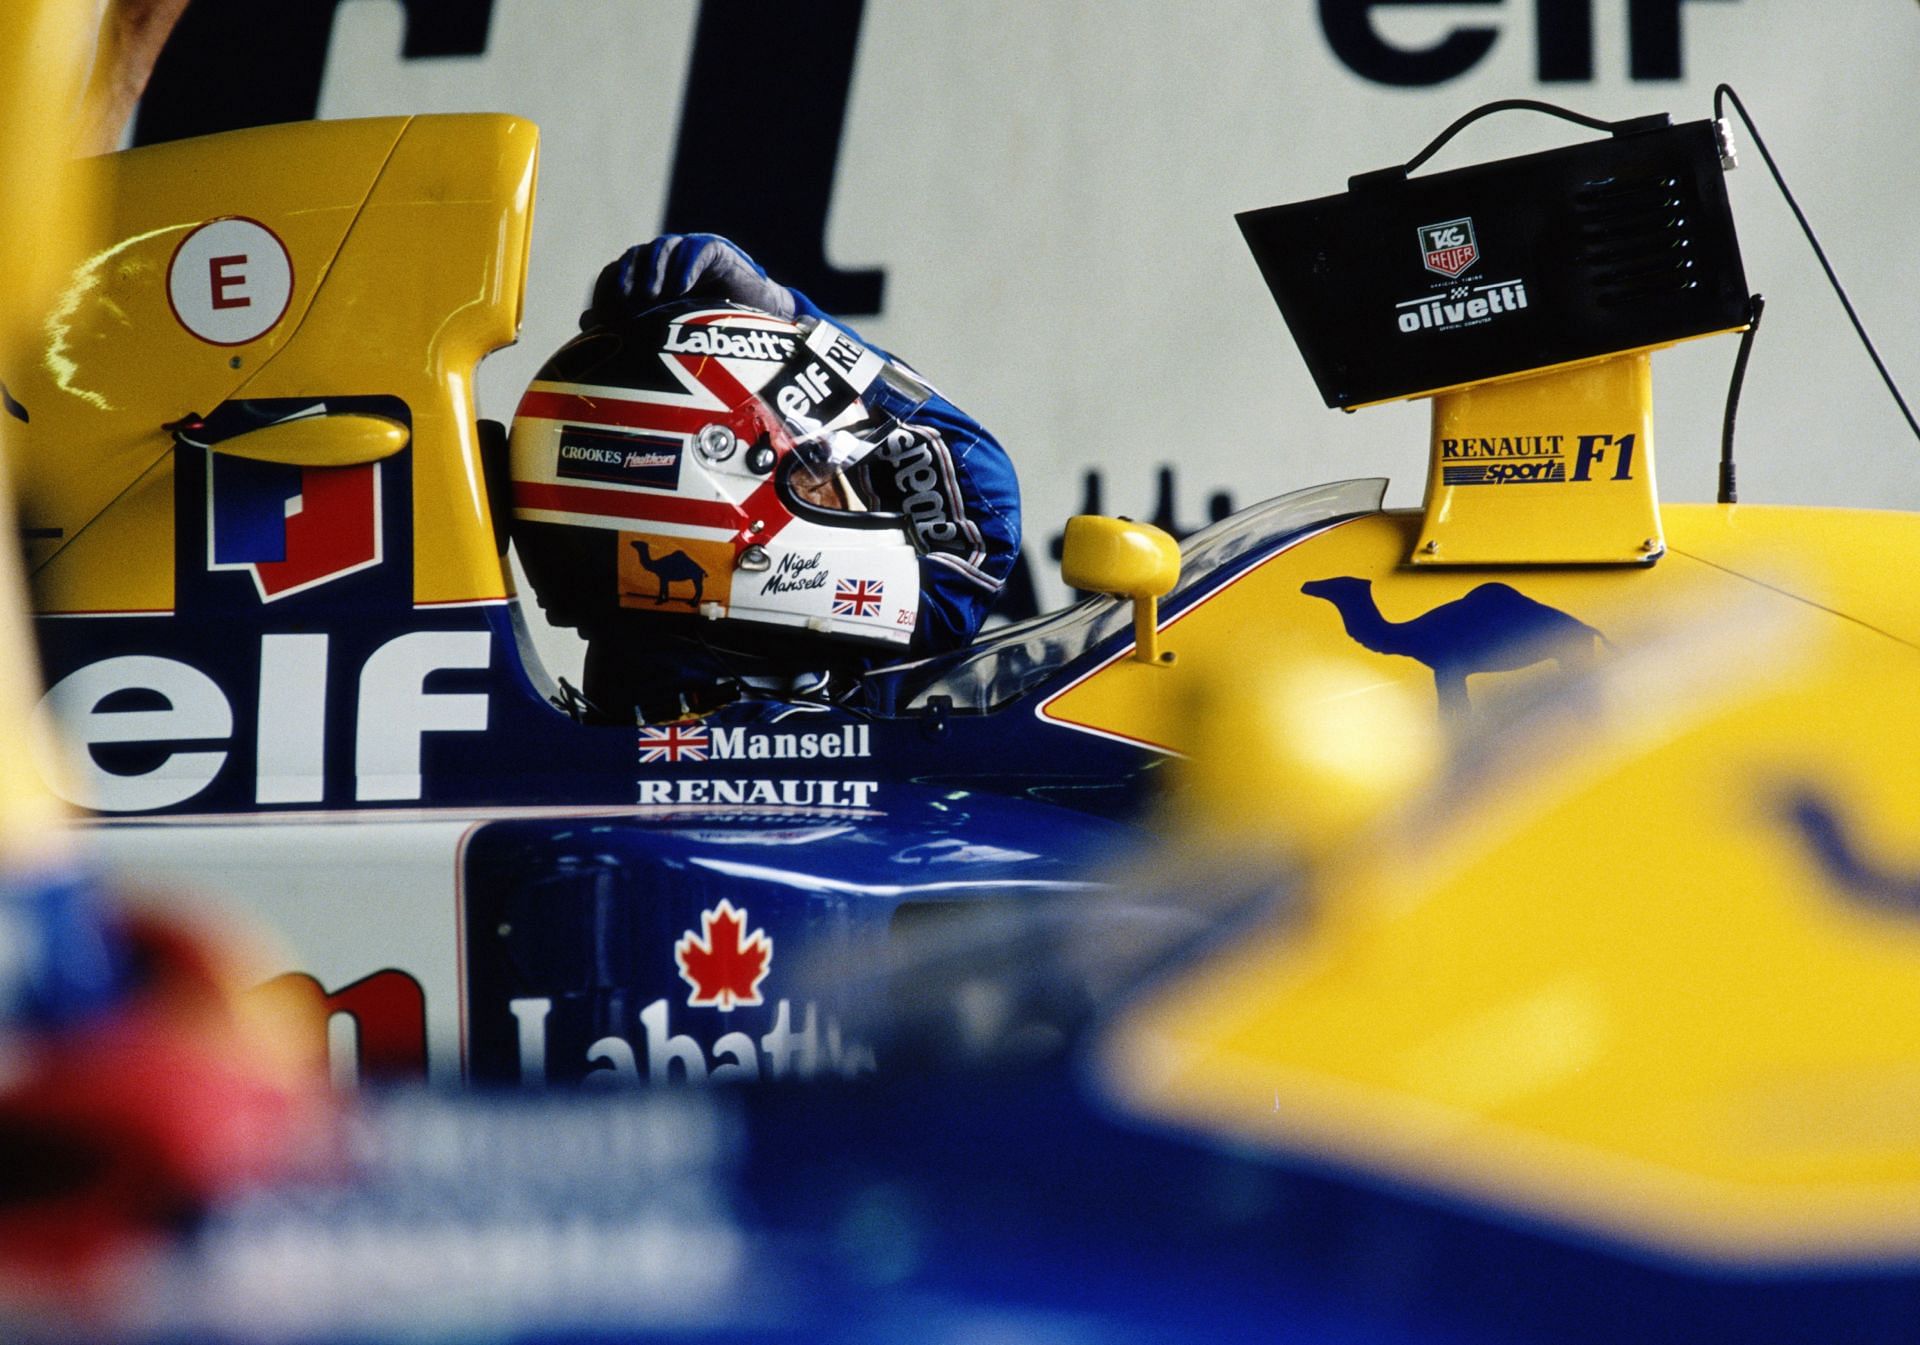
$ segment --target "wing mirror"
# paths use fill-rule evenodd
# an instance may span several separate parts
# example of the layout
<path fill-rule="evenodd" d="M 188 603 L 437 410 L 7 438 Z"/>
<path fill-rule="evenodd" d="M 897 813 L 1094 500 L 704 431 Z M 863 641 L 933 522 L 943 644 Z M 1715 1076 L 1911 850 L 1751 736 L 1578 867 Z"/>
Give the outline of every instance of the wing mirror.
<path fill-rule="evenodd" d="M 1134 604 L 1136 659 L 1153 665 L 1173 662 L 1173 653 L 1159 651 L 1157 636 L 1157 601 L 1176 586 L 1180 573 L 1180 552 L 1175 538 L 1157 527 L 1128 520 L 1091 515 L 1070 517 L 1065 528 L 1061 569 L 1063 578 L 1073 588 L 1132 599 Z"/>
<path fill-rule="evenodd" d="M 319 467 L 342 467 L 359 465 L 391 456 L 407 444 L 410 432 L 405 424 L 387 417 L 358 413 L 330 413 L 291 419 L 267 425 L 218 442 L 214 447 L 220 453 L 266 462 Z"/>

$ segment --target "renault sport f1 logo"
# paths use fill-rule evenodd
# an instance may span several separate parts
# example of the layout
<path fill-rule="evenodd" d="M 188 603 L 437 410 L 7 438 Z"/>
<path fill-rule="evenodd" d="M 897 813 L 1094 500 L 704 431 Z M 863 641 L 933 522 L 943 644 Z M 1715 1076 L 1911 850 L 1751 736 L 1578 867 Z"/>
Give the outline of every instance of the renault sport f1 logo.
<path fill-rule="evenodd" d="M 378 462 L 339 468 L 307 467 L 252 460 L 211 451 L 208 469 L 208 570 L 249 570 L 262 602 L 272 602 L 381 563 L 381 498 Z"/>
<path fill-rule="evenodd" d="M 1479 259 L 1473 222 L 1470 216 L 1440 223 L 1419 226 L 1418 233 L 1425 268 L 1450 278 L 1458 278 Z"/>

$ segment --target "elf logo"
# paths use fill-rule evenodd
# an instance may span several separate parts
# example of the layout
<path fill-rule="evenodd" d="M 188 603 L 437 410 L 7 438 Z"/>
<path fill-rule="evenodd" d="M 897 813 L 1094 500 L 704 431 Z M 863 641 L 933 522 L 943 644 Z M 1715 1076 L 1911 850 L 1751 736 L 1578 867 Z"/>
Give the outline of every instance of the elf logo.
<path fill-rule="evenodd" d="M 1451 279 L 1457 278 L 1478 261 L 1479 255 L 1473 222 L 1470 216 L 1440 223 L 1418 226 L 1418 236 L 1425 268 Z"/>
<path fill-rule="evenodd" d="M 181 660 L 153 655 L 121 655 L 84 665 L 57 680 L 35 711 L 49 739 L 57 732 L 76 748 L 69 769 L 47 769 L 47 779 L 73 802 L 102 812 L 133 813 L 172 808 L 203 794 L 229 767 L 236 737 L 252 736 L 255 746 L 251 769 L 255 804 L 321 803 L 328 798 L 327 744 L 340 727 L 327 716 L 329 678 L 339 676 L 325 633 L 271 633 L 260 636 L 258 702 L 252 735 L 237 733 L 236 710 L 226 691 L 208 673 Z M 493 637 L 485 629 L 406 632 L 375 648 L 357 670 L 352 738 L 353 796 L 356 802 L 412 801 L 423 798 L 422 747 L 427 733 L 485 732 L 490 717 L 487 692 L 428 689 L 431 677 L 444 670 L 485 671 L 491 663 Z M 133 744 L 144 748 L 140 769 L 113 768 L 121 749 Z"/>
<path fill-rule="evenodd" d="M 381 563 L 382 511 L 379 462 L 333 468 L 290 465 L 210 452 L 207 474 L 208 570 L 249 572 L 261 601 L 270 603 Z"/>

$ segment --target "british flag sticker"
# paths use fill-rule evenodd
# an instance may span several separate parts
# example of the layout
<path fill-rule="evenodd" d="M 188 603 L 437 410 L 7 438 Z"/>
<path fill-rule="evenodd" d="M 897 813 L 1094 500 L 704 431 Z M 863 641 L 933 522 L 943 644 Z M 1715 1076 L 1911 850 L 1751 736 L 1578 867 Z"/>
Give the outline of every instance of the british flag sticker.
<path fill-rule="evenodd" d="M 831 614 L 863 618 L 877 616 L 882 605 L 884 586 L 881 581 L 862 579 L 843 579 L 836 582 Z"/>
<path fill-rule="evenodd" d="M 639 732 L 638 747 L 639 764 L 691 762 L 707 761 L 710 746 L 708 730 L 703 727 L 686 728 L 671 726 L 642 728 Z"/>
<path fill-rule="evenodd" d="M 1420 226 L 1418 232 L 1424 263 L 1427 269 L 1450 278 L 1457 278 L 1477 262 L 1479 255 L 1473 222 L 1470 216 L 1439 223 Z"/>

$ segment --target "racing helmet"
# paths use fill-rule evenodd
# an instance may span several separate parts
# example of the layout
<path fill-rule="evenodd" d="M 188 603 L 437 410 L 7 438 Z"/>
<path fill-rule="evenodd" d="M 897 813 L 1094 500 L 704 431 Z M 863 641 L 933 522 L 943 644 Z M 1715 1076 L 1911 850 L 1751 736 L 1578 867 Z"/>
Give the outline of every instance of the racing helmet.
<path fill-rule="evenodd" d="M 549 358 L 519 403 L 510 434 L 513 534 L 526 574 L 550 620 L 589 635 L 677 630 L 699 640 L 725 622 L 730 645 L 754 638 L 904 647 L 912 635 L 921 602 L 918 563 L 905 516 L 868 507 L 860 463 L 931 394 L 913 375 L 828 322 L 787 320 L 738 305 L 707 301 L 672 303 L 579 335 Z"/>

